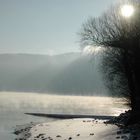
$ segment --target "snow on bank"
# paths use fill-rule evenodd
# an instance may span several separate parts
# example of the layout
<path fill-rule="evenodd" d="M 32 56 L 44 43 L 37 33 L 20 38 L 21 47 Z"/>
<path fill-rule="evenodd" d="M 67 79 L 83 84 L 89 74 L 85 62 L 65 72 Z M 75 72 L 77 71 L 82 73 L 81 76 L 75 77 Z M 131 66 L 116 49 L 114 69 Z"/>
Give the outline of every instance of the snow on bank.
<path fill-rule="evenodd" d="M 103 121 L 101 121 L 93 119 L 69 119 L 67 120 L 61 120 L 52 122 L 36 124 L 31 124 L 27 126 L 27 125 L 23 127 L 23 126 L 20 128 L 16 128 L 18 129 L 14 132 L 17 134 L 17 140 L 110 140 L 121 139 L 128 140 L 129 134 L 130 133 L 122 134 L 119 127 L 115 125 L 107 124 L 103 123 Z"/>

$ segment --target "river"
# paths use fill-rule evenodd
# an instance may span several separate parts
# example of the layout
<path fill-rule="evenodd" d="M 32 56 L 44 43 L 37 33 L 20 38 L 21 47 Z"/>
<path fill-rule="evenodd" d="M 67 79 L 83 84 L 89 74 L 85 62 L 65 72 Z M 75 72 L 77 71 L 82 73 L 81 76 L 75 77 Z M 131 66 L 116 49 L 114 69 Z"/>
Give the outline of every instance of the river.
<path fill-rule="evenodd" d="M 62 114 L 91 115 L 112 115 L 116 116 L 128 109 L 128 106 L 124 103 L 126 103 L 124 99 L 120 98 L 105 97 L 91 96 L 77 96 L 71 95 L 73 96 L 67 95 L 68 96 L 60 95 L 45 94 L 35 93 L 28 93 L 8 92 L 0 92 L 0 138 L 3 140 L 15 140 L 15 135 L 11 133 L 13 132 L 16 125 L 20 125 L 25 124 L 32 122 L 47 122 L 55 120 L 53 119 L 40 117 L 32 116 L 24 114 L 25 113 L 37 113 Z"/>

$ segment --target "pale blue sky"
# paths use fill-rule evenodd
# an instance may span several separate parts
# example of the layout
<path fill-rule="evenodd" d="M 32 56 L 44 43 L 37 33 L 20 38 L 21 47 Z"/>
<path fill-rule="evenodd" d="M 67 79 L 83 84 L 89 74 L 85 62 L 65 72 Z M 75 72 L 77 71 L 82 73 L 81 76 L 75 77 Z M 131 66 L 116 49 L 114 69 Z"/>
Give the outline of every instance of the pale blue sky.
<path fill-rule="evenodd" d="M 107 9 L 111 4 L 118 0 L 0 0 L 0 53 L 20 53 L 53 54 L 78 51 L 80 47 L 78 43 L 77 44 L 78 39 L 77 32 L 79 31 L 82 24 L 88 17 L 93 16 L 97 16 L 101 15 L 103 11 Z"/>

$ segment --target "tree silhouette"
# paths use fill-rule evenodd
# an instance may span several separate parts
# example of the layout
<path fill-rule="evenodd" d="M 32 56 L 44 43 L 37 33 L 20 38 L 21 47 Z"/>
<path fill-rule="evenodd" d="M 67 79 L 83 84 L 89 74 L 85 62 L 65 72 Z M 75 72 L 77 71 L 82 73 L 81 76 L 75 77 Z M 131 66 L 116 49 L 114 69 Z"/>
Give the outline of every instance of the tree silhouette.
<path fill-rule="evenodd" d="M 83 24 L 82 29 L 80 33 L 80 37 L 81 39 L 80 41 L 82 46 L 86 46 L 88 45 L 104 47 L 106 51 L 105 50 L 106 54 L 103 60 L 104 73 L 105 72 L 106 73 L 108 82 L 108 87 L 112 88 L 112 87 L 122 94 L 127 96 L 130 97 L 132 110 L 131 116 L 129 122 L 130 123 L 134 123 L 138 121 L 140 121 L 140 4 L 139 0 L 128 0 L 127 2 L 123 3 L 119 3 L 118 5 L 114 6 L 113 6 L 100 17 L 96 18 L 90 18 Z M 125 3 L 130 4 L 135 8 L 135 12 L 134 15 L 129 18 L 126 18 L 121 15 L 120 11 L 120 7 L 124 4 L 127 4 Z"/>

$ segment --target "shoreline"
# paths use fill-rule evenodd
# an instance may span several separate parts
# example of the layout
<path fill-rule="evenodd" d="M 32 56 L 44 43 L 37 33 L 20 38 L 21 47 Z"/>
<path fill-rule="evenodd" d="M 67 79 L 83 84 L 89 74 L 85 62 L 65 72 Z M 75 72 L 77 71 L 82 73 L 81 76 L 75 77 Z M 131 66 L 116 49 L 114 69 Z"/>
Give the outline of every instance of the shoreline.
<path fill-rule="evenodd" d="M 89 118 L 80 118 L 62 119 L 57 119 L 54 121 L 49 122 L 35 123 L 31 122 L 31 123 L 25 125 L 21 125 L 17 126 L 14 132 L 14 134 L 18 137 L 14 140 L 114 140 L 118 139 L 127 140 L 140 140 L 140 124 L 137 124 L 126 126 L 122 124 L 129 116 L 130 111 L 127 111 L 127 112 L 120 114 L 120 116 L 112 118 L 107 120 L 103 119 Z M 63 116 L 63 118 L 65 114 L 60 114 L 57 117 Z M 51 114 L 51 116 L 55 115 L 57 114 Z M 69 118 L 72 115 L 68 115 Z M 45 116 L 47 115 L 49 114 L 45 114 Z M 98 118 L 100 117 L 99 115 Z"/>
<path fill-rule="evenodd" d="M 95 119 L 87 118 L 77 118 L 75 119 L 63 119 L 50 122 L 35 123 L 31 123 L 26 125 L 17 126 L 17 127 L 15 130 L 14 134 L 18 135 L 17 136 L 16 140 L 73 140 L 110 140 L 121 139 L 128 140 L 130 136 L 130 132 L 128 131 L 127 131 L 124 133 L 123 129 L 119 128 L 117 125 L 113 124 L 109 124 L 105 123 L 106 120 Z"/>

